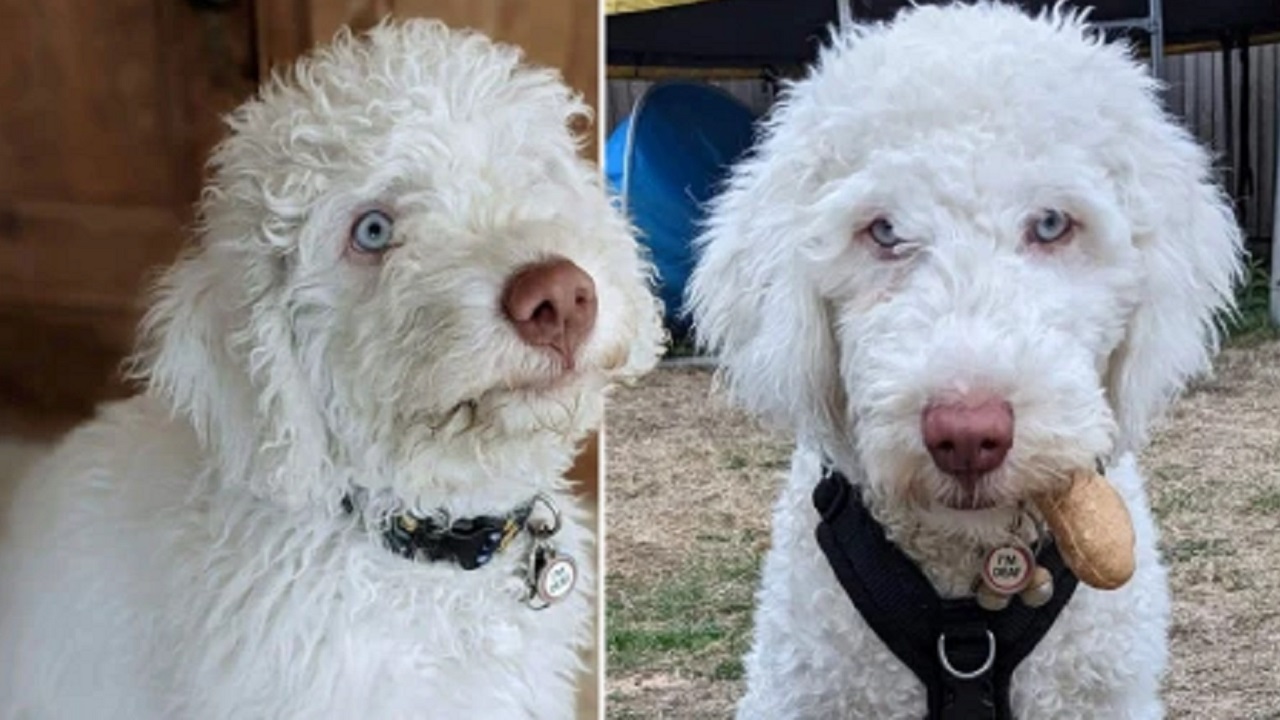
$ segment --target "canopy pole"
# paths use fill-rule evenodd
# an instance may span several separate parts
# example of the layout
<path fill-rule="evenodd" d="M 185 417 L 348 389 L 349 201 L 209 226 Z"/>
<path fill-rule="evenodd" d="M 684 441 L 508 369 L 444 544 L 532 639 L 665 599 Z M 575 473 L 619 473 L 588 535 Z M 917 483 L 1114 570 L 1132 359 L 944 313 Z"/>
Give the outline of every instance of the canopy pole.
<path fill-rule="evenodd" d="M 1104 29 L 1135 29 L 1140 30 L 1148 34 L 1151 54 L 1151 71 L 1153 76 L 1163 79 L 1165 66 L 1165 40 L 1164 36 L 1162 0 L 1148 0 L 1148 16 L 1141 18 L 1131 18 L 1095 23 L 1095 26 Z"/>
<path fill-rule="evenodd" d="M 1149 19 L 1148 17 L 1149 27 L 1152 69 L 1153 75 L 1159 79 L 1164 79 L 1165 51 L 1162 0 L 1150 0 Z"/>
<path fill-rule="evenodd" d="M 844 33 L 853 23 L 853 16 L 852 9 L 850 4 L 851 0 L 835 0 L 840 31 Z"/>
<path fill-rule="evenodd" d="M 1269 282 L 1270 294 L 1270 315 L 1274 326 L 1280 329 L 1280 161 L 1275 168 L 1276 179 L 1275 188 L 1275 202 L 1273 206 L 1273 227 L 1271 241 L 1271 256 Z M 1280 123 L 1276 123 L 1277 143 L 1276 147 L 1280 147 Z M 1280 94 L 1276 96 L 1277 111 L 1280 111 Z"/>

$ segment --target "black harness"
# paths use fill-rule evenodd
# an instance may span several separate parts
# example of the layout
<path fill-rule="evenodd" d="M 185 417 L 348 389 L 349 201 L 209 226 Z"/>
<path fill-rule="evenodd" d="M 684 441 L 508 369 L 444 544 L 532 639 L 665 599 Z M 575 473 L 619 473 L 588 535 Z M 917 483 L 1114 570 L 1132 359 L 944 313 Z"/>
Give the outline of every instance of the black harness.
<path fill-rule="evenodd" d="M 1053 575 L 1053 597 L 1040 608 L 1030 608 L 1015 598 L 1004 610 L 994 612 L 981 609 L 972 598 L 942 599 L 915 563 L 886 538 L 884 530 L 863 505 L 859 491 L 838 471 L 826 468 L 812 498 L 822 518 L 816 530 L 817 539 L 839 581 L 865 621 L 894 654 L 925 684 L 928 696 L 928 720 L 1012 720 L 1009 691 L 1012 672 L 1045 635 L 1073 594 L 1079 580 L 1063 562 L 1055 543 L 1046 542 L 1036 561 Z"/>

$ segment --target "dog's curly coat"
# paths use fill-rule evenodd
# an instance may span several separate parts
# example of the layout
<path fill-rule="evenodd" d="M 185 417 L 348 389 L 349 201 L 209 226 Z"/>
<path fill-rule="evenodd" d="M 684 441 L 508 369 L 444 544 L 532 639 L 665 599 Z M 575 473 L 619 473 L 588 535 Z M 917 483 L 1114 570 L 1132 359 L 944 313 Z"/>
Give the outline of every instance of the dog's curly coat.
<path fill-rule="evenodd" d="M 589 568 L 591 534 L 563 476 L 583 435 L 599 421 L 605 385 L 653 367 L 663 338 L 646 264 L 567 126 L 587 111 L 553 72 L 524 67 L 517 50 L 437 23 L 410 21 L 339 38 L 273 81 L 228 119 L 232 134 L 217 148 L 200 209 L 200 240 L 161 279 L 134 368 L 148 384 L 147 394 L 102 409 L 97 419 L 78 429 L 23 483 L 13 504 L 0 576 L 0 718 L 572 717 L 580 649 L 588 640 L 592 579 L 589 571 L 569 599 L 541 612 L 523 604 L 527 536 L 480 570 L 406 561 L 383 548 L 375 529 L 390 512 L 444 508 L 457 516 L 503 513 L 540 491 L 555 497 L 568 518 L 555 543 Z M 595 279 L 599 315 L 570 375 L 562 375 L 554 357 L 523 344 L 503 317 L 499 297 L 512 271 L 550 255 L 567 257 Z M 378 260 L 350 249 L 348 238 L 355 218 L 372 207 L 394 217 L 394 247 Z M 343 498 L 356 487 L 369 492 L 359 514 L 344 513 Z"/>
<path fill-rule="evenodd" d="M 945 596 L 971 594 L 982 549 L 1006 539 L 1018 502 L 1063 483 L 1066 473 L 1104 459 L 1136 522 L 1138 567 L 1132 582 L 1114 593 L 1081 587 L 1048 635 L 1013 676 L 1012 705 L 1020 718 L 1155 718 L 1163 713 L 1157 690 L 1166 662 L 1170 597 L 1142 480 L 1133 458 L 1151 426 L 1191 376 L 1206 369 L 1217 340 L 1214 313 L 1230 306 L 1242 242 L 1229 205 L 1211 179 L 1207 154 L 1161 110 L 1155 83 L 1137 61 L 1089 31 L 1082 17 L 1059 9 L 1033 18 L 1010 6 L 984 4 L 911 8 L 890 24 L 841 31 L 807 77 L 790 86 L 768 121 L 756 152 L 735 169 L 701 240 L 702 256 L 690 288 L 697 333 L 705 345 L 720 353 L 728 389 L 743 405 L 796 431 L 798 446 L 788 481 L 775 510 L 772 546 L 765 562 L 740 718 L 920 718 L 925 712 L 924 686 L 875 636 L 849 602 L 813 537 L 818 518 L 809 500 L 825 456 L 862 488 L 872 511 Z M 922 438 L 921 415 L 932 399 L 975 392 L 1005 399 L 1016 418 L 1015 440 L 1002 466 L 968 489 L 934 467 Z"/>

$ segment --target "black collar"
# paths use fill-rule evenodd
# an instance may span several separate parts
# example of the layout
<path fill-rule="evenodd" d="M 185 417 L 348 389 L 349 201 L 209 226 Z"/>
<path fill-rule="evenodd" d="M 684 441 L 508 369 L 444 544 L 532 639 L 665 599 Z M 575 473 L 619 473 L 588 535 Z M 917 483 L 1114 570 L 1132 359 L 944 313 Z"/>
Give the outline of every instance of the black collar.
<path fill-rule="evenodd" d="M 915 563 L 886 538 L 884 529 L 863 505 L 858 489 L 835 469 L 824 468 L 823 476 L 812 497 L 822 519 L 816 530 L 817 540 L 844 590 L 873 631 L 926 685 L 930 720 L 1010 719 L 1009 685 L 1012 672 L 1047 632 L 1076 589 L 1077 577 L 1067 568 L 1053 542 L 1046 542 L 1036 561 L 1051 572 L 1055 589 L 1046 605 L 1032 609 L 1015 598 L 1006 609 L 994 612 L 981 609 L 972 598 L 942 599 Z"/>
<path fill-rule="evenodd" d="M 452 520 L 447 512 L 441 508 L 428 517 L 411 512 L 404 512 L 389 516 L 380 529 L 385 546 L 392 552 L 405 558 L 422 562 L 453 562 L 465 570 L 479 569 L 491 561 L 495 555 L 504 551 L 518 534 L 525 529 L 538 498 L 534 497 L 503 516 L 479 515 Z M 356 501 L 349 495 L 343 498 L 343 507 L 349 514 L 355 511 Z"/>

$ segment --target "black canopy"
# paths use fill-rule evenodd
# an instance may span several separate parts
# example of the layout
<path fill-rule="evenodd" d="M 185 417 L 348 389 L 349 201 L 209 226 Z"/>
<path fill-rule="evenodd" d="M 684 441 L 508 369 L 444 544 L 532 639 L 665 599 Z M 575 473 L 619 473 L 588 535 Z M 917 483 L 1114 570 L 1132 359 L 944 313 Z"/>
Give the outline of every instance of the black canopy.
<path fill-rule="evenodd" d="M 837 20 L 836 0 L 716 0 L 649 11 L 612 15 L 607 20 L 608 62 L 616 66 L 742 67 L 791 66 L 810 61 L 827 32 L 826 28 Z M 1169 43 L 1216 41 L 1229 34 L 1260 33 L 1280 30 L 1280 0 L 1163 0 L 1164 40 Z M 1145 17 L 1149 11 L 1146 0 L 1072 0 L 1071 4 L 1095 7 L 1091 19 L 1100 22 Z M 858 20 L 887 20 L 909 3 L 898 0 L 849 0 L 853 15 Z M 1053 4 L 1043 0 L 1023 0 L 1019 4 L 1035 11 Z M 921 5 L 941 0 L 920 0 Z"/>

